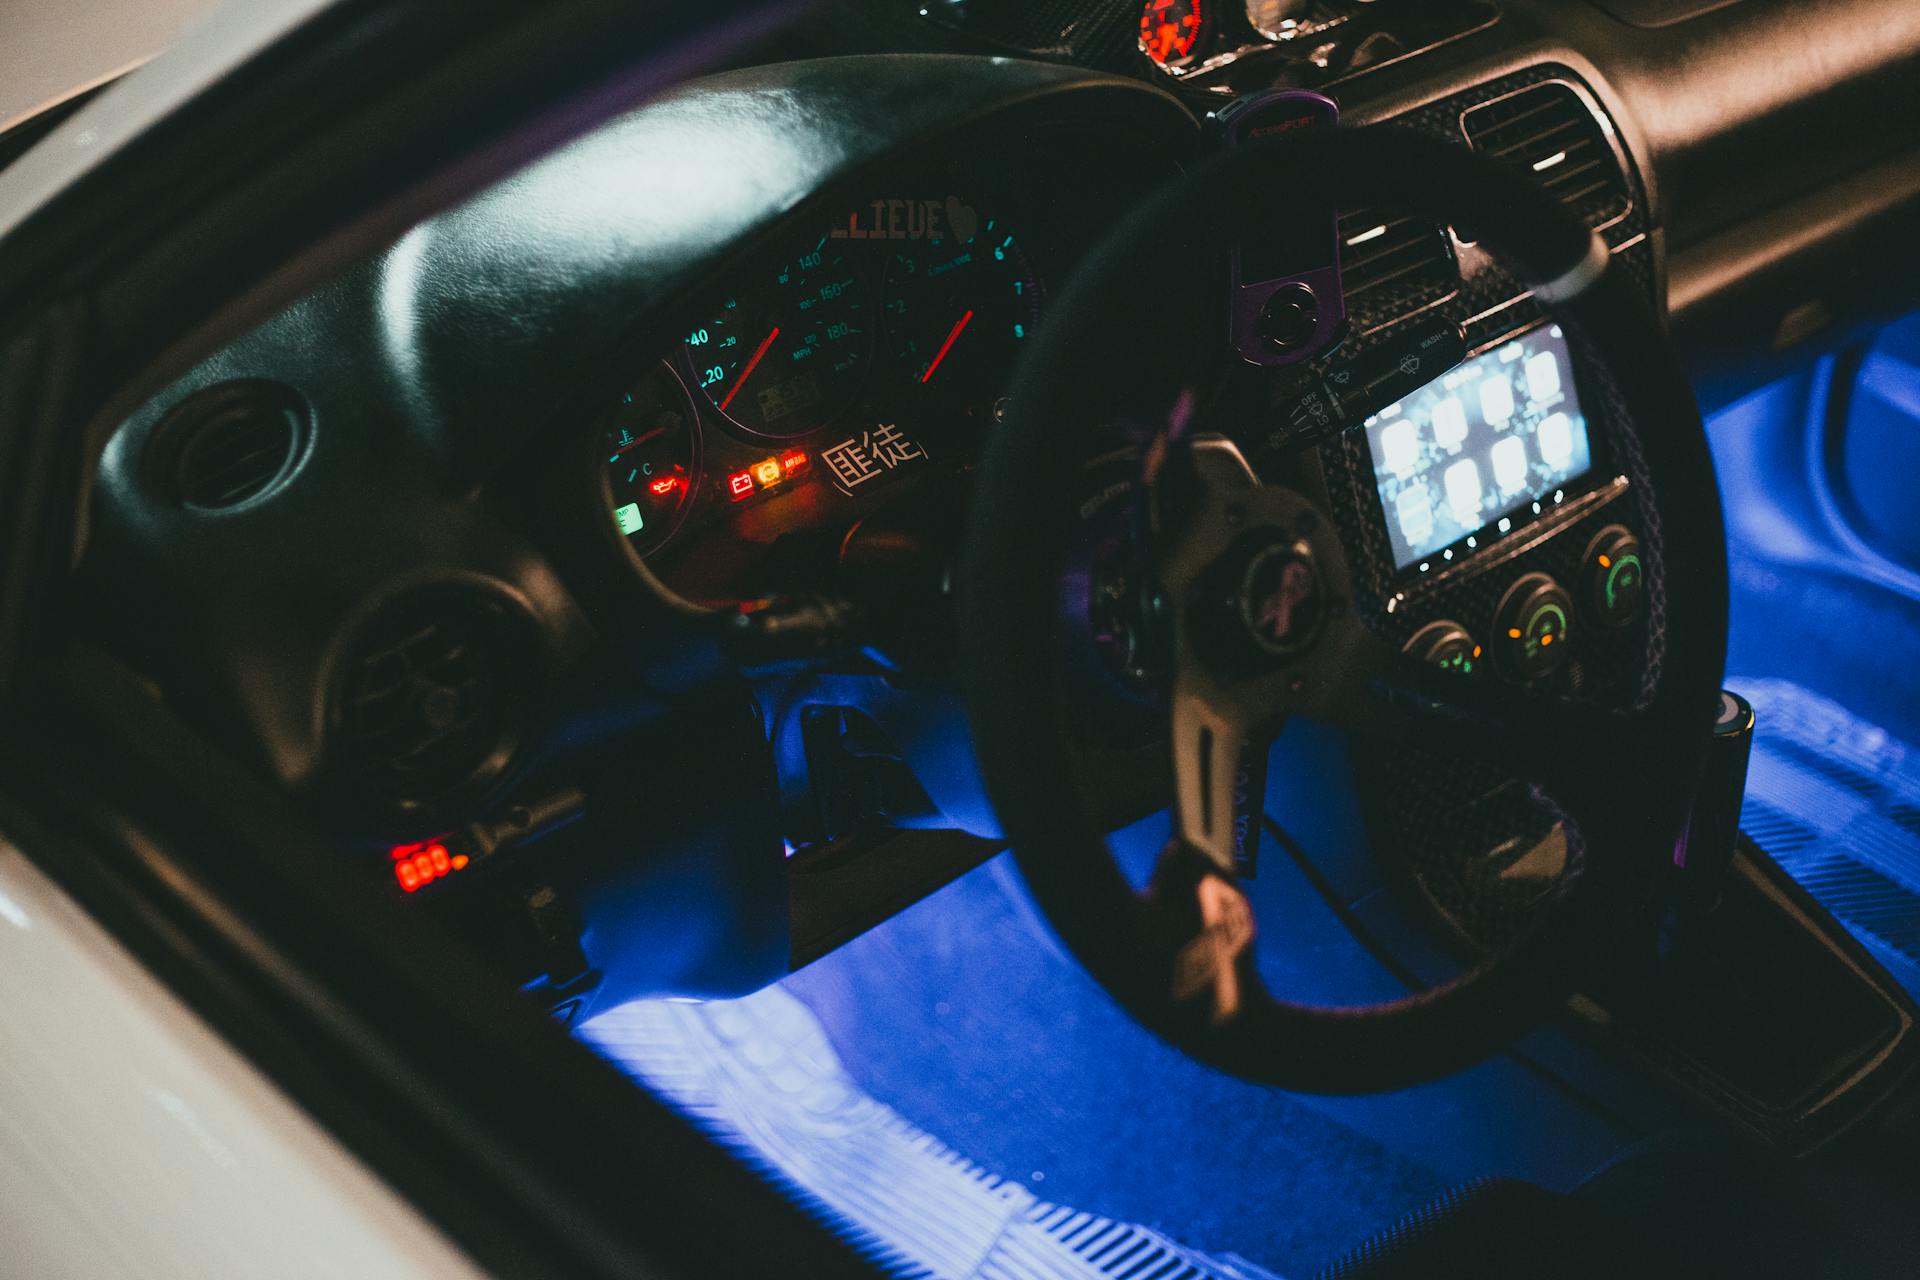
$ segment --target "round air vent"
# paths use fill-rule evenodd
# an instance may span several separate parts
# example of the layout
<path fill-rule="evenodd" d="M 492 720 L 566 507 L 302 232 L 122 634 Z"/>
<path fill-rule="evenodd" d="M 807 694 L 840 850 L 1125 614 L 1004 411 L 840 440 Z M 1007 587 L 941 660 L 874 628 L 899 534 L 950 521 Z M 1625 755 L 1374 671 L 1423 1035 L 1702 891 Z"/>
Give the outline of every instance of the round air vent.
<path fill-rule="evenodd" d="M 308 428 L 305 407 L 288 387 L 264 381 L 238 381 L 221 384 L 194 394 L 171 411 L 156 429 L 155 441 L 164 452 L 164 477 L 173 497 L 185 508 L 221 512 L 263 497 L 286 480 L 297 463 Z"/>
<path fill-rule="evenodd" d="M 391 812 L 421 816 L 499 776 L 511 751 L 537 666 L 530 624 L 523 614 L 489 593 L 462 586 L 416 590 L 382 608 L 355 638 L 342 667 L 333 715 L 334 753 L 354 795 Z"/>

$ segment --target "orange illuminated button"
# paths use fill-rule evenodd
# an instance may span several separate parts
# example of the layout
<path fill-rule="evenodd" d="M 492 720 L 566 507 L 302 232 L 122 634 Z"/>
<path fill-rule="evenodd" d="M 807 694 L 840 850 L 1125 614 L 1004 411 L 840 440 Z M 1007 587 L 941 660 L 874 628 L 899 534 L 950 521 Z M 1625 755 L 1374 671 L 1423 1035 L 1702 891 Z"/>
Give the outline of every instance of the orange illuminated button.
<path fill-rule="evenodd" d="M 1525 680 L 1540 679 L 1553 673 L 1566 660 L 1568 635 L 1574 604 L 1564 589 L 1551 576 L 1538 572 L 1522 575 L 1506 592 L 1496 610 L 1496 651 L 1507 674 Z"/>
<path fill-rule="evenodd" d="M 1419 660 L 1460 675 L 1476 675 L 1480 668 L 1481 647 L 1461 624 L 1450 620 L 1438 620 L 1427 625 L 1414 634 L 1403 647 L 1405 652 Z"/>
<path fill-rule="evenodd" d="M 1606 628 L 1622 628 L 1634 622 L 1644 611 L 1646 593 L 1640 543 L 1632 531 L 1623 525 L 1615 524 L 1602 528 L 1590 541 L 1584 556 L 1587 602 L 1592 614 Z"/>

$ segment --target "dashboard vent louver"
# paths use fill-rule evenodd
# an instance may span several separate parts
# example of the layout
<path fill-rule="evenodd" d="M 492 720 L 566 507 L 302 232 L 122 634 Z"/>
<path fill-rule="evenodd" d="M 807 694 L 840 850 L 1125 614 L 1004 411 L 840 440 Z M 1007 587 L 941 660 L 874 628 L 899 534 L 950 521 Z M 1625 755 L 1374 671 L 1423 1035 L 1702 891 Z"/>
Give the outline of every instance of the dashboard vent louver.
<path fill-rule="evenodd" d="M 1459 288 L 1459 270 L 1445 230 L 1429 222 L 1373 207 L 1343 213 L 1339 220 L 1342 284 L 1349 320 L 1356 331 L 1365 332 L 1389 324 L 1454 294 Z"/>
<path fill-rule="evenodd" d="M 449 586 L 418 591 L 382 609 L 360 633 L 346 661 L 334 718 L 335 747 L 354 793 L 392 811 L 414 815 L 430 811 L 456 793 L 470 790 L 497 776 L 511 748 L 533 658 L 524 619 L 486 592 Z"/>
<path fill-rule="evenodd" d="M 1629 210 L 1631 200 L 1625 177 L 1603 122 L 1569 84 L 1551 82 L 1530 87 L 1465 111 L 1460 124 L 1469 144 L 1486 155 L 1532 170 L 1547 189 L 1595 229 L 1620 218 Z"/>
<path fill-rule="evenodd" d="M 228 510 L 264 496 L 289 476 L 298 458 L 306 427 L 305 411 L 289 389 L 268 382 L 232 382 L 199 392 L 172 410 L 156 430 L 155 439 L 162 442 L 170 462 L 168 482 L 174 497 L 185 507 L 203 512 Z"/>

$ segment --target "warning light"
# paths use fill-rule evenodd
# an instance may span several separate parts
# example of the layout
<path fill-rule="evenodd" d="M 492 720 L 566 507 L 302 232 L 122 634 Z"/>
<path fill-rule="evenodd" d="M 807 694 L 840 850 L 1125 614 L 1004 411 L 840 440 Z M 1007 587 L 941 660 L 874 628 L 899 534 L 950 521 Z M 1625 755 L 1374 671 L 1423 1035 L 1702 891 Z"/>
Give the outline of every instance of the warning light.
<path fill-rule="evenodd" d="M 754 483 L 752 473 L 745 471 L 731 474 L 728 479 L 728 488 L 732 500 L 739 501 L 752 494 L 754 490 Z"/>
<path fill-rule="evenodd" d="M 681 482 L 677 476 L 664 476 L 652 480 L 648 487 L 651 492 L 658 496 L 664 496 L 673 492 L 680 486 Z"/>
<path fill-rule="evenodd" d="M 753 467 L 753 477 L 763 489 L 779 483 L 782 478 L 781 464 L 774 458 L 767 458 Z"/>
<path fill-rule="evenodd" d="M 805 452 L 796 450 L 785 453 L 780 457 L 779 462 L 781 469 L 788 478 L 807 471 L 809 464 L 809 457 Z"/>
<path fill-rule="evenodd" d="M 451 853 L 443 843 L 434 841 L 397 845 L 390 850 L 395 876 L 404 891 L 411 893 L 451 873 L 465 868 L 470 862 L 470 855 Z"/>

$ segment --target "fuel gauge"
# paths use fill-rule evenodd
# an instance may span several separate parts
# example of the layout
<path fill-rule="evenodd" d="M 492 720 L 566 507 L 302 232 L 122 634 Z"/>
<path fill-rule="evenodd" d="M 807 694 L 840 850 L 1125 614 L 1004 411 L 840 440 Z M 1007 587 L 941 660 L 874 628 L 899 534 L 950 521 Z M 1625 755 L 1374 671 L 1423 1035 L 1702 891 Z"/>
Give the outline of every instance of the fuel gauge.
<path fill-rule="evenodd" d="M 640 379 L 620 394 L 601 426 L 600 463 L 612 519 L 637 553 L 644 556 L 662 545 L 681 521 L 693 494 L 697 473 L 695 414 L 688 393 L 664 360 L 653 365 Z"/>

